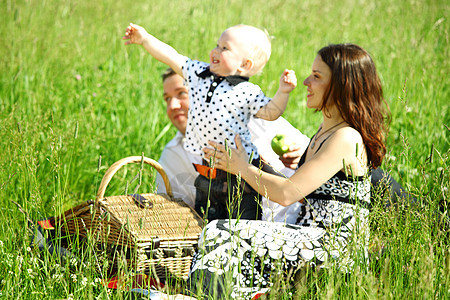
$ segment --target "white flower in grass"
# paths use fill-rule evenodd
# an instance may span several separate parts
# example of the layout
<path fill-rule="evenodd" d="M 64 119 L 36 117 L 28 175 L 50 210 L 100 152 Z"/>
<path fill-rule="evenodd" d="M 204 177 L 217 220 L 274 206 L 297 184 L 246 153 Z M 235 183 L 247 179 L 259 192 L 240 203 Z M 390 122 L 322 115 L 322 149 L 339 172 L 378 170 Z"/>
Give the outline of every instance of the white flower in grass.
<path fill-rule="evenodd" d="M 73 294 L 69 294 L 67 300 L 73 300 Z"/>
<path fill-rule="evenodd" d="M 34 277 L 33 270 L 31 269 L 27 269 L 28 275 L 33 278 Z"/>
<path fill-rule="evenodd" d="M 73 282 L 77 282 L 77 276 L 75 274 L 71 274 L 70 277 L 71 277 Z"/>
<path fill-rule="evenodd" d="M 99 278 L 95 278 L 94 282 L 95 280 L 95 283 L 101 283 L 101 279 Z"/>
<path fill-rule="evenodd" d="M 31 252 L 32 248 L 31 250 L 31 247 L 27 247 L 26 250 L 27 252 Z"/>
<path fill-rule="evenodd" d="M 331 249 L 330 254 L 333 259 L 338 259 L 340 256 L 340 252 L 337 250 L 332 250 Z"/>
<path fill-rule="evenodd" d="M 410 170 L 410 174 L 413 176 L 417 176 L 418 174 L 418 170 L 415 168 L 414 168 Z"/>
<path fill-rule="evenodd" d="M 84 286 L 88 285 L 87 284 L 88 279 L 85 277 L 83 277 L 81 281 L 81 285 Z"/>
<path fill-rule="evenodd" d="M 77 266 L 78 262 L 76 258 L 74 257 L 73 256 L 70 260 L 70 264 L 74 266 Z"/>
<path fill-rule="evenodd" d="M 385 157 L 386 160 L 395 161 L 397 159 L 396 156 L 388 154 L 386 154 Z"/>
<path fill-rule="evenodd" d="M 0 240 L 0 247 L 3 247 L 4 244 L 2 240 Z"/>

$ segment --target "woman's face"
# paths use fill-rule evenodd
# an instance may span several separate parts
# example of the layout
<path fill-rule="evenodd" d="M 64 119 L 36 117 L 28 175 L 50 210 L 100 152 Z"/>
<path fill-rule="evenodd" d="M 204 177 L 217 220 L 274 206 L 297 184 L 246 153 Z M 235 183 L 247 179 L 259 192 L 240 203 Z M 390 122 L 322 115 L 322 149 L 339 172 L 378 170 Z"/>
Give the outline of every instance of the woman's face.
<path fill-rule="evenodd" d="M 312 73 L 305 79 L 303 83 L 307 88 L 307 107 L 310 108 L 320 109 L 323 101 L 323 98 L 330 84 L 331 78 L 331 70 L 328 66 L 322 59 L 320 55 L 317 55 L 313 63 L 312 68 Z"/>

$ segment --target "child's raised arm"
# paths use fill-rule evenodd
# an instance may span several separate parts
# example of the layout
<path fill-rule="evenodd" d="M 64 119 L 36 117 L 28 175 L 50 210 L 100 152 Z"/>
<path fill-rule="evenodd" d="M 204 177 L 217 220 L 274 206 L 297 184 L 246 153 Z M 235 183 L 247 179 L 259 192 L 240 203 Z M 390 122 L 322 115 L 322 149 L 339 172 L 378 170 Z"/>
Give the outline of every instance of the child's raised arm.
<path fill-rule="evenodd" d="M 174 48 L 169 45 L 164 43 L 150 34 L 142 27 L 138 25 L 130 23 L 126 30 L 125 35 L 122 39 L 127 40 L 124 45 L 135 44 L 142 45 L 154 58 L 167 65 L 172 68 L 175 72 L 181 76 L 183 76 L 182 71 L 182 67 L 185 61 L 185 57 L 178 53 Z"/>
<path fill-rule="evenodd" d="M 297 86 L 297 79 L 294 71 L 285 69 L 280 79 L 280 85 L 278 90 L 270 102 L 263 107 L 256 113 L 256 117 L 266 120 L 271 121 L 275 120 L 282 115 L 286 108 L 290 92 Z"/>

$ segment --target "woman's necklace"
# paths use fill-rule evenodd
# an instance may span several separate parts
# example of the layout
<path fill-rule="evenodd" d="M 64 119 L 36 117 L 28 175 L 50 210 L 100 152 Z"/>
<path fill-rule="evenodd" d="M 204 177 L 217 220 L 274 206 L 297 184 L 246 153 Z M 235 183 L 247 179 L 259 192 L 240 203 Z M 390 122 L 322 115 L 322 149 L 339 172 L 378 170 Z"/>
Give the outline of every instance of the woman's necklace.
<path fill-rule="evenodd" d="M 346 121 L 341 121 L 341 122 L 331 127 L 319 135 L 320 132 L 322 128 L 321 126 L 318 131 L 314 137 L 311 143 L 311 149 L 315 147 L 315 143 L 317 140 L 319 138 L 328 132 L 341 124 L 345 122 Z"/>

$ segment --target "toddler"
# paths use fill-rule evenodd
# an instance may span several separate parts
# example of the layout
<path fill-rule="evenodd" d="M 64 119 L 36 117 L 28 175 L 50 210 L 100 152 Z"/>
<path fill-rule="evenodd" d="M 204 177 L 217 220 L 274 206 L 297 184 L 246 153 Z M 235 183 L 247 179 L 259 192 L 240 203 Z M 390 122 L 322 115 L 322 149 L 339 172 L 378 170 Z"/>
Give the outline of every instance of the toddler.
<path fill-rule="evenodd" d="M 259 158 L 258 149 L 251 143 L 251 136 L 247 126 L 251 115 L 267 120 L 274 120 L 281 116 L 287 105 L 289 94 L 297 85 L 297 81 L 294 71 L 285 69 L 281 76 L 278 90 L 272 99 L 266 96 L 257 85 L 248 82 L 250 77 L 262 71 L 271 54 L 271 45 L 270 40 L 266 33 L 259 29 L 246 25 L 236 25 L 225 30 L 218 39 L 217 46 L 211 50 L 209 63 L 192 60 L 180 54 L 173 48 L 151 35 L 144 28 L 131 23 L 127 28 L 124 38 L 127 44 L 138 44 L 143 46 L 153 57 L 167 65 L 184 78 L 188 86 L 190 101 L 184 148 L 194 154 L 203 155 L 202 149 L 207 146 L 210 140 L 222 143 L 227 139 L 230 145 L 235 147 L 235 136 L 240 135 L 243 146 L 255 165 L 267 168 Z M 198 172 L 206 178 L 212 178 L 216 177 L 215 169 L 197 167 Z"/>

